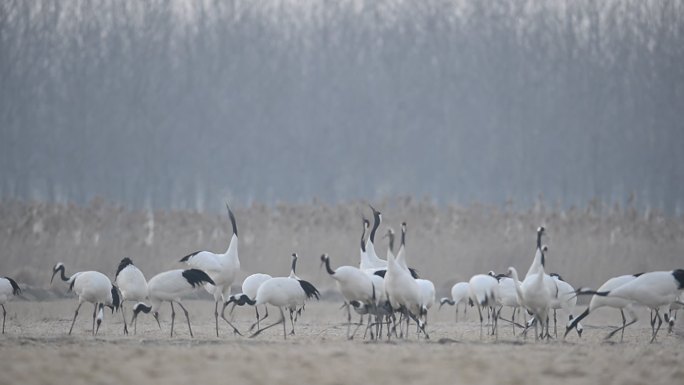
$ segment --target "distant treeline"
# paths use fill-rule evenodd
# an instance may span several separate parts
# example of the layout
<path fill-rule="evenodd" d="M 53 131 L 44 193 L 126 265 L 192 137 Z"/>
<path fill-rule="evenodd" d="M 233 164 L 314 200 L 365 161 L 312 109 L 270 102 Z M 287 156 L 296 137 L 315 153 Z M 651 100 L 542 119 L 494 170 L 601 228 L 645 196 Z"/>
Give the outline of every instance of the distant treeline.
<path fill-rule="evenodd" d="M 639 207 L 658 207 L 671 214 L 684 212 L 684 2 L 661 0 L 489 0 L 360 0 L 202 1 L 130 0 L 0 0 L 0 197 L 84 203 L 98 195 L 131 207 L 220 209 L 225 197 L 241 202 L 311 202 L 314 197 L 330 202 L 408 195 L 433 197 L 437 202 L 466 204 L 477 202 L 500 204 L 508 200 L 528 208 L 540 194 L 567 207 L 597 198 L 607 202 L 625 202 L 632 193 Z"/>

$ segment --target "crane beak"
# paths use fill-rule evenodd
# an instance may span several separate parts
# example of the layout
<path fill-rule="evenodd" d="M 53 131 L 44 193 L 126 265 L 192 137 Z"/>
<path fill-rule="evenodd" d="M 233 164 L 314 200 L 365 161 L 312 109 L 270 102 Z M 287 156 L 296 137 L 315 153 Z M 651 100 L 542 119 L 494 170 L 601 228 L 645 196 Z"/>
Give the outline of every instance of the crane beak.
<path fill-rule="evenodd" d="M 53 272 L 50 282 L 51 285 L 53 283 L 54 277 L 57 273 L 57 270 L 53 270 Z"/>

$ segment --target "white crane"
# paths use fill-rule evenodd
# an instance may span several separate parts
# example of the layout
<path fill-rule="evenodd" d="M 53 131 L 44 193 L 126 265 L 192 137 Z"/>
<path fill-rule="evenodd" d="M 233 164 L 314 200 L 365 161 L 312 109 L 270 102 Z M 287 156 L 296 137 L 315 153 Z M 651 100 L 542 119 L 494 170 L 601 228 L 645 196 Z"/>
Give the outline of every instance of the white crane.
<path fill-rule="evenodd" d="M 532 314 L 536 320 L 535 327 L 535 341 L 539 337 L 537 325 L 541 325 L 543 337 L 548 337 L 548 311 L 551 301 L 551 297 L 547 287 L 544 281 L 543 265 L 541 271 L 526 278 L 524 282 L 520 283 L 516 269 L 509 266 L 508 273 L 513 279 L 518 297 L 518 302 Z"/>
<path fill-rule="evenodd" d="M 488 314 L 492 314 L 492 326 L 491 335 L 495 335 L 497 331 L 497 320 L 498 320 L 496 308 L 499 295 L 499 287 L 497 279 L 488 274 L 477 274 L 470 279 L 468 283 L 469 296 L 470 300 L 474 303 L 478 310 L 480 322 L 480 333 L 482 336 L 483 324 L 482 308 L 487 308 Z"/>
<path fill-rule="evenodd" d="M 254 300 L 256 296 L 259 287 L 266 281 L 272 278 L 272 275 L 261 273 L 256 273 L 246 277 L 241 286 L 242 290 L 242 293 L 231 295 L 225 305 L 226 305 L 232 302 L 233 304 L 230 311 L 231 315 L 236 305 L 241 306 L 248 304 L 248 300 Z M 264 305 L 265 314 L 263 318 L 260 318 L 258 309 L 255 305 L 256 320 L 249 329 L 252 330 L 256 325 L 258 329 L 260 321 L 268 317 L 268 309 L 266 305 Z"/>
<path fill-rule="evenodd" d="M 553 309 L 554 327 L 554 333 L 557 338 L 557 310 L 564 310 L 568 315 L 569 320 L 565 327 L 570 325 L 574 319 L 573 309 L 575 308 L 577 301 L 576 291 L 573 286 L 563 280 L 561 276 L 557 273 L 553 273 L 544 279 L 547 280 L 551 280 L 554 288 L 552 301 L 551 304 L 551 309 Z M 579 322 L 574 325 L 579 338 L 581 337 L 583 330 L 583 326 Z"/>
<path fill-rule="evenodd" d="M 401 227 L 401 242 L 400 249 L 395 260 L 398 266 L 407 273 L 409 273 L 418 285 L 420 293 L 420 312 L 419 316 L 423 318 L 424 325 L 427 325 L 427 314 L 429 309 L 434 305 L 435 299 L 435 287 L 432 281 L 426 279 L 418 278 L 416 271 L 413 269 L 408 267 L 406 260 L 405 242 L 407 222 L 402 222 Z"/>
<path fill-rule="evenodd" d="M 197 251 L 182 258 L 179 262 L 184 262 L 190 267 L 201 270 L 207 273 L 215 284 L 206 287 L 207 291 L 213 294 L 215 303 L 214 315 L 215 317 L 216 335 L 219 335 L 218 319 L 219 315 L 218 309 L 218 305 L 221 300 L 224 304 L 221 314 L 223 319 L 232 327 L 235 334 L 240 334 L 237 328 L 225 318 L 224 313 L 225 307 L 230 295 L 231 287 L 240 268 L 240 261 L 238 255 L 238 231 L 235 216 L 227 203 L 226 206 L 232 226 L 232 236 L 228 248 L 224 254 L 218 254 L 207 251 Z"/>
<path fill-rule="evenodd" d="M 393 309 L 401 309 L 406 318 L 408 335 L 408 328 L 409 318 L 413 319 L 418 325 L 418 327 L 425 335 L 429 340 L 429 336 L 425 329 L 425 323 L 419 318 L 424 310 L 424 306 L 419 285 L 411 275 L 409 271 L 398 264 L 395 259 L 390 255 L 391 260 L 388 260 L 387 269 L 385 276 L 385 289 L 390 303 Z M 405 235 L 403 234 L 398 259 L 405 247 Z"/>
<path fill-rule="evenodd" d="M 321 262 L 325 265 L 327 273 L 335 280 L 337 287 L 344 299 L 347 310 L 347 338 L 352 340 L 354 335 L 350 334 L 351 322 L 351 316 L 350 303 L 353 301 L 372 306 L 375 304 L 374 291 L 373 283 L 369 275 L 358 268 L 351 266 L 340 266 L 333 270 L 330 265 L 330 258 L 326 253 L 321 256 Z M 358 324 L 362 324 L 363 318 L 361 314 L 361 320 Z M 368 320 L 370 321 L 370 315 Z"/>
<path fill-rule="evenodd" d="M 350 303 L 358 315 L 376 315 L 376 334 L 379 338 L 382 332 L 382 327 L 385 322 L 382 320 L 387 319 L 387 324 L 390 324 L 390 319 L 393 315 L 393 309 L 389 303 L 385 288 L 384 276 L 386 272 L 386 268 L 370 268 L 361 270 L 368 275 L 372 281 L 375 293 L 375 304 L 372 306 L 355 301 Z M 360 266 L 364 265 L 363 261 L 368 259 L 366 248 L 365 232 L 369 229 L 369 221 L 365 218 L 363 218 L 364 231 L 362 233 L 360 243 L 360 254 L 362 262 Z M 390 238 L 390 248 L 387 253 L 388 257 L 395 258 L 392 251 L 393 235 Z M 367 261 L 365 266 L 369 265 Z M 364 336 L 368 331 L 368 327 Z"/>
<path fill-rule="evenodd" d="M 6 310 L 4 304 L 13 296 L 20 294 L 21 290 L 19 286 L 16 281 L 11 278 L 7 277 L 2 277 L 0 280 L 0 306 L 2 306 L 3 312 L 3 317 L 2 334 L 6 333 L 5 332 L 5 328 Z"/>
<path fill-rule="evenodd" d="M 458 282 L 452 286 L 451 291 L 451 298 L 447 297 L 440 298 L 440 310 L 443 305 L 447 304 L 452 306 L 456 306 L 456 322 L 458 322 L 458 307 L 460 304 L 464 304 L 464 316 L 466 313 L 468 304 L 473 305 L 471 300 L 469 298 L 469 287 L 468 282 Z"/>
<path fill-rule="evenodd" d="M 578 323 L 596 309 L 603 307 L 611 307 L 620 310 L 622 321 L 622 329 L 621 341 L 623 340 L 624 334 L 624 328 L 627 323 L 624 311 L 627 310 L 633 322 L 630 323 L 636 322 L 636 316 L 632 307 L 633 301 L 617 297 L 609 297 L 594 295 L 589 305 L 584 312 L 574 319 L 566 328 L 565 337 L 575 326 Z M 597 291 L 601 292 L 605 292 L 613 290 L 637 278 L 640 274 L 628 275 L 623 275 L 611 278 L 601 285 Z"/>
<path fill-rule="evenodd" d="M 393 257 L 398 266 L 410 273 L 414 279 L 419 279 L 416 269 L 408 267 L 406 260 L 405 244 L 406 232 L 406 222 L 402 222 L 401 229 L 401 240 L 400 247 L 396 255 L 388 252 L 388 257 L 391 256 Z M 374 274 L 384 277 L 385 271 L 383 270 L 377 270 Z"/>
<path fill-rule="evenodd" d="M 640 275 L 633 280 L 622 285 L 612 290 L 602 292 L 598 291 L 592 294 L 605 297 L 616 297 L 632 301 L 647 307 L 655 312 L 655 316 L 651 321 L 651 325 L 653 330 L 652 335 L 651 342 L 655 341 L 658 332 L 662 324 L 662 319 L 660 315 L 660 309 L 667 306 L 668 308 L 673 303 L 677 302 L 677 298 L 684 287 L 684 270 L 679 269 L 671 271 L 657 271 L 645 273 Z M 606 338 L 610 338 L 618 331 L 622 330 L 636 321 L 636 316 L 633 321 L 609 333 Z"/>
<path fill-rule="evenodd" d="M 115 282 L 121 293 L 120 310 L 121 310 L 124 324 L 124 334 L 128 334 L 128 330 L 124 310 L 124 301 L 130 301 L 139 302 L 148 298 L 148 292 L 147 281 L 142 271 L 135 266 L 130 258 L 126 257 L 120 261 L 115 277 Z M 134 326 L 134 333 L 137 333 L 137 322 Z"/>
<path fill-rule="evenodd" d="M 504 274 L 494 274 L 494 272 L 490 272 L 490 275 L 494 277 L 498 282 L 499 294 L 497 298 L 497 301 L 500 307 L 497 312 L 497 319 L 500 318 L 500 313 L 503 307 L 510 307 L 512 310 L 512 315 L 510 321 L 512 325 L 513 335 L 515 335 L 515 328 L 518 324 L 515 323 L 515 318 L 520 306 L 518 298 L 514 280 Z"/>
<path fill-rule="evenodd" d="M 182 297 L 208 283 L 213 285 L 213 280 L 204 271 L 196 269 L 176 269 L 160 273 L 151 278 L 148 282 L 148 294 L 151 305 L 148 305 L 142 302 L 136 304 L 133 310 L 132 323 L 136 320 L 140 312 L 147 314 L 151 311 L 161 330 L 158 312 L 163 302 L 168 301 L 171 308 L 171 327 L 170 336 L 173 337 L 173 333 L 175 318 L 174 302 L 179 305 L 185 314 L 189 330 L 190 336 L 194 337 L 191 327 L 188 312 L 181 302 Z"/>
<path fill-rule="evenodd" d="M 79 304 L 75 311 L 74 317 L 69 332 L 70 336 L 80 308 L 84 302 L 94 303 L 93 322 L 92 334 L 96 335 L 99 329 L 102 317 L 97 318 L 97 328 L 96 323 L 97 312 L 105 305 L 112 308 L 112 312 L 118 309 L 120 302 L 119 294 L 117 289 L 106 275 L 96 271 L 88 271 L 78 272 L 69 277 L 65 276 L 65 268 L 64 264 L 60 262 L 54 266 L 51 280 L 51 284 L 56 274 L 60 272 L 60 278 L 69 284 L 69 291 L 75 292 L 79 298 Z"/>
<path fill-rule="evenodd" d="M 287 335 L 283 308 L 287 308 L 290 312 L 290 318 L 292 323 L 293 329 L 290 334 L 294 334 L 294 325 L 293 312 L 300 311 L 307 299 L 314 298 L 318 299 L 320 294 L 316 288 L 309 282 L 301 279 L 296 276 L 295 271 L 297 259 L 297 253 L 292 253 L 292 268 L 289 277 L 275 277 L 265 282 L 259 287 L 255 300 L 246 301 L 251 305 L 257 305 L 267 304 L 278 307 L 281 316 L 280 320 L 268 326 L 259 329 L 249 337 L 251 338 L 255 337 L 262 332 L 281 323 L 283 324 L 283 335 L 285 340 Z"/>
<path fill-rule="evenodd" d="M 370 223 L 367 218 L 363 217 L 362 220 L 362 225 L 363 227 L 360 244 L 360 258 L 359 267 L 361 270 L 368 271 L 372 274 L 372 273 L 379 268 L 373 266 L 373 265 L 369 259 L 368 254 L 366 250 L 366 244 L 365 235 L 368 230 L 370 226 Z"/>
<path fill-rule="evenodd" d="M 373 212 L 374 220 L 373 226 L 370 233 L 368 240 L 366 244 L 366 249 L 367 259 L 365 264 L 363 260 L 364 266 L 360 266 L 361 270 L 372 269 L 386 269 L 388 262 L 379 258 L 376 253 L 374 246 L 375 236 L 376 232 L 382 221 L 382 214 L 376 209 L 369 205 Z"/>
<path fill-rule="evenodd" d="M 436 292 L 434 284 L 431 280 L 423 279 L 418 278 L 420 279 L 415 279 L 419 287 L 421 301 L 420 299 L 421 312 L 420 316 L 423 317 L 423 321 L 426 326 L 427 324 L 427 317 L 429 309 L 434 305 Z"/>

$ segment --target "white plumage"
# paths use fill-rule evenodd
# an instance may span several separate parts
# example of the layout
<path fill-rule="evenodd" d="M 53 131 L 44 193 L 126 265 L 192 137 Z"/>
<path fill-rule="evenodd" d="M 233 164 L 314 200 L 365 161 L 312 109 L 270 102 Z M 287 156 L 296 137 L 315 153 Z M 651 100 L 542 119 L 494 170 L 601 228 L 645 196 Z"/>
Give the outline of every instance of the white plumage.
<path fill-rule="evenodd" d="M 409 317 L 417 323 L 420 330 L 429 338 L 429 336 L 425 329 L 425 323 L 418 318 L 424 313 L 423 300 L 420 287 L 409 271 L 402 266 L 390 255 L 391 259 L 387 261 L 387 269 L 385 275 L 385 290 L 387 294 L 389 302 L 393 309 L 402 309 L 406 318 L 407 326 L 406 330 L 408 334 L 408 327 Z M 402 241 L 396 258 L 400 258 L 405 252 L 405 223 L 402 227 Z"/>
<path fill-rule="evenodd" d="M 451 291 L 451 298 L 446 297 L 440 298 L 440 309 L 445 304 L 456 306 L 456 320 L 458 323 L 458 306 L 463 303 L 464 307 L 464 314 L 466 314 L 466 310 L 469 303 L 469 287 L 468 282 L 458 282 L 452 286 Z"/>
<path fill-rule="evenodd" d="M 60 278 L 69 284 L 69 289 L 78 295 L 79 300 L 69 332 L 71 334 L 75 322 L 81 305 L 85 302 L 89 302 L 94 304 L 93 320 L 93 327 L 92 331 L 93 335 L 97 334 L 103 317 L 97 318 L 97 326 L 95 325 L 98 310 L 101 310 L 104 305 L 111 307 L 113 311 L 118 309 L 120 302 L 119 294 L 117 289 L 106 275 L 96 271 L 90 271 L 78 272 L 69 277 L 65 276 L 65 268 L 64 264 L 60 262 L 54 266 L 51 282 L 55 275 L 60 272 Z"/>
<path fill-rule="evenodd" d="M 375 290 L 370 276 L 358 268 L 351 266 L 341 266 L 333 270 L 330 266 L 330 257 L 326 254 L 322 254 L 321 259 L 322 263 L 324 264 L 329 275 L 335 280 L 336 286 L 342 295 L 344 299 L 347 310 L 347 338 L 352 339 L 354 335 L 350 333 L 351 321 L 351 315 L 350 304 L 354 302 L 371 307 L 375 306 Z M 363 314 L 361 314 L 361 321 L 363 318 Z"/>
<path fill-rule="evenodd" d="M 129 301 L 140 302 L 148 298 L 148 292 L 147 281 L 142 271 L 135 266 L 130 258 L 126 257 L 121 260 L 117 270 L 115 278 L 115 282 L 121 293 L 121 300 L 120 304 L 124 325 L 124 334 L 128 334 L 127 326 L 124 309 L 124 302 Z M 134 333 L 137 333 L 137 322 L 134 326 Z"/>
<path fill-rule="evenodd" d="M 554 332 L 557 338 L 556 322 L 557 324 L 557 310 L 563 310 L 568 314 L 569 320 L 565 327 L 570 325 L 574 319 L 573 309 L 575 308 L 577 301 L 576 291 L 573 286 L 565 281 L 557 274 L 545 275 L 546 286 L 551 288 L 552 297 L 550 309 L 553 309 L 554 315 Z M 581 337 L 583 331 L 583 327 L 579 322 L 575 324 L 575 328 L 579 336 Z"/>
<path fill-rule="evenodd" d="M 381 213 L 371 206 L 370 207 L 373 211 L 374 218 L 374 222 L 367 242 L 365 246 L 366 256 L 365 261 L 362 257 L 362 266 L 359 267 L 363 270 L 372 269 L 386 269 L 387 267 L 388 261 L 380 259 L 377 255 L 374 246 L 375 237 L 377 230 L 380 225 L 382 221 L 382 217 Z M 365 221 L 364 224 L 365 227 Z"/>
<path fill-rule="evenodd" d="M 312 284 L 296 276 L 296 268 L 297 256 L 295 252 L 292 255 L 292 267 L 289 277 L 275 277 L 266 281 L 259 287 L 255 301 L 247 301 L 251 305 L 270 305 L 278 307 L 281 316 L 280 320 L 268 326 L 257 330 L 251 337 L 255 337 L 263 331 L 281 323 L 283 324 L 283 333 L 285 340 L 287 336 L 283 308 L 287 308 L 290 312 L 290 317 L 293 329 L 290 334 L 294 334 L 294 324 L 293 313 L 300 312 L 304 305 L 306 300 L 314 297 L 319 299 L 319 292 Z"/>
<path fill-rule="evenodd" d="M 176 269 L 157 274 L 148 281 L 148 295 L 151 306 L 141 302 L 135 305 L 133 312 L 134 312 L 131 323 L 135 321 L 140 312 L 147 313 L 152 312 L 154 317 L 161 328 L 158 317 L 158 312 L 163 302 L 169 301 L 171 309 L 171 328 L 170 335 L 172 338 L 174 329 L 175 315 L 174 302 L 178 304 L 185 314 L 190 334 L 193 338 L 188 312 L 181 303 L 182 297 L 207 283 L 213 284 L 213 280 L 203 271 L 196 269 Z"/>
<path fill-rule="evenodd" d="M 230 296 L 229 300 L 226 303 L 226 305 L 232 302 L 233 304 L 230 311 L 231 315 L 236 305 L 241 306 L 249 303 L 249 301 L 254 301 L 259 288 L 263 283 L 272 278 L 272 275 L 261 273 L 256 273 L 246 277 L 241 286 L 242 293 Z M 255 305 L 256 320 L 249 329 L 251 330 L 256 326 L 258 327 L 260 321 L 268 317 L 268 310 L 267 305 L 264 305 L 265 314 L 263 318 L 260 318 L 258 309 Z"/>
<path fill-rule="evenodd" d="M 544 255 L 542 249 L 542 237 L 545 233 L 545 227 L 541 226 L 537 228 L 537 233 L 536 248 L 535 255 L 532 263 L 525 277 L 525 279 L 532 275 L 539 273 L 545 264 Z"/>
<path fill-rule="evenodd" d="M 667 307 L 668 309 L 671 304 L 677 301 L 677 298 L 684 287 L 684 270 L 679 269 L 671 271 L 657 271 L 645 273 L 626 283 L 612 290 L 594 293 L 600 296 L 621 298 L 627 300 L 635 302 L 650 309 L 655 312 L 655 318 L 651 320 L 653 330 L 651 342 L 655 340 L 658 332 L 662 323 L 662 319 L 660 315 L 660 309 Z M 611 337 L 618 331 L 622 330 L 636 321 L 636 316 L 633 321 L 615 330 L 609 334 L 607 338 Z M 654 325 L 657 320 L 657 326 Z"/>
<path fill-rule="evenodd" d="M 5 328 L 6 310 L 4 305 L 8 301 L 14 296 L 18 295 L 22 291 L 16 281 L 11 278 L 7 277 L 2 277 L 0 280 L 0 305 L 3 310 L 3 317 L 2 334 L 6 333 L 5 332 Z"/>
<path fill-rule="evenodd" d="M 492 327 L 491 334 L 494 335 L 497 331 L 497 314 L 496 310 L 497 300 L 499 296 L 499 288 L 497 279 L 487 274 L 479 274 L 472 277 L 468 283 L 469 297 L 470 299 L 478 309 L 478 312 L 480 320 L 481 331 L 482 333 L 483 321 L 482 308 L 486 308 L 488 312 L 492 315 Z"/>
<path fill-rule="evenodd" d="M 436 292 L 434 284 L 432 281 L 426 279 L 422 279 L 418 278 L 420 279 L 415 279 L 419 287 L 421 300 L 421 305 L 423 316 L 427 316 L 427 311 L 434 305 L 435 301 L 435 294 Z"/>
<path fill-rule="evenodd" d="M 513 267 L 509 267 L 508 273 L 512 277 L 515 284 L 519 303 L 531 313 L 536 320 L 535 327 L 535 339 L 538 339 L 537 325 L 541 325 L 543 337 L 548 337 L 548 310 L 552 299 L 544 280 L 543 266 L 541 271 L 526 278 L 524 282 L 520 283 L 516 269 Z"/>
<path fill-rule="evenodd" d="M 206 286 L 207 291 L 213 294 L 215 303 L 214 315 L 215 317 L 216 335 L 219 335 L 218 319 L 219 315 L 218 309 L 218 305 L 221 300 L 224 304 L 221 314 L 222 318 L 233 328 L 234 333 L 239 334 L 239 331 L 227 320 L 223 314 L 230 295 L 231 287 L 240 268 L 240 261 L 238 255 L 238 231 L 235 217 L 230 207 L 226 204 L 232 226 L 233 233 L 227 250 L 222 255 L 207 251 L 198 251 L 183 257 L 180 261 L 188 264 L 188 266 L 204 271 L 210 276 L 214 284 Z"/>
<path fill-rule="evenodd" d="M 624 336 L 624 328 L 627 323 L 624 311 L 627 310 L 632 320 L 636 321 L 636 315 L 632 307 L 633 301 L 617 297 L 593 295 L 589 305 L 582 314 L 575 318 L 571 324 L 566 327 L 565 337 L 574 326 L 574 324 L 579 322 L 586 317 L 593 311 L 602 307 L 611 307 L 620 310 L 622 321 L 622 332 L 621 341 Z M 640 275 L 623 275 L 611 278 L 601 285 L 597 291 L 602 292 L 607 292 L 615 289 L 637 278 Z"/>

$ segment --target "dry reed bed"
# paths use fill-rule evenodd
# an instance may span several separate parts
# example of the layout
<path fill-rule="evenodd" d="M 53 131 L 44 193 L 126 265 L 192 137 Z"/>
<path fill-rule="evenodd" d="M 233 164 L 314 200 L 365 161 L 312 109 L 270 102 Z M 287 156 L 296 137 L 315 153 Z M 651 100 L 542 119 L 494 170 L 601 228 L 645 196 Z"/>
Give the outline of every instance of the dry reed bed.
<path fill-rule="evenodd" d="M 510 265 L 526 270 L 534 251 L 535 229 L 540 224 L 547 226 L 549 237 L 548 269 L 561 274 L 574 285 L 597 285 L 613 275 L 650 270 L 684 268 L 684 218 L 669 218 L 653 211 L 639 211 L 632 208 L 605 207 L 595 202 L 584 208 L 563 210 L 540 203 L 527 211 L 476 205 L 467 207 L 439 206 L 426 200 L 418 201 L 408 198 L 396 198 L 372 203 L 384 213 L 383 233 L 388 225 L 398 230 L 401 221 L 408 221 L 407 259 L 423 276 L 433 280 L 440 291 L 445 294 L 452 283 L 489 270 L 503 271 Z M 129 256 L 150 277 L 160 271 L 182 266 L 176 261 L 188 253 L 200 249 L 222 252 L 226 249 L 231 229 L 226 213 L 202 213 L 186 211 L 155 211 L 131 210 L 96 199 L 85 206 L 9 201 L 0 203 L 0 271 L 32 286 L 47 288 L 52 265 L 59 261 L 65 262 L 69 271 L 96 269 L 113 276 L 120 257 Z M 289 254 L 296 251 L 301 257 L 297 273 L 325 289 L 331 287 L 331 282 L 320 269 L 318 257 L 324 252 L 330 253 L 334 265 L 358 263 L 361 215 L 371 215 L 365 201 L 328 205 L 315 202 L 307 205 L 281 204 L 272 207 L 256 204 L 249 207 L 235 207 L 240 234 L 240 257 L 244 274 L 259 272 L 286 274 L 289 268 Z M 385 256 L 386 240 L 378 237 L 378 253 Z"/>

